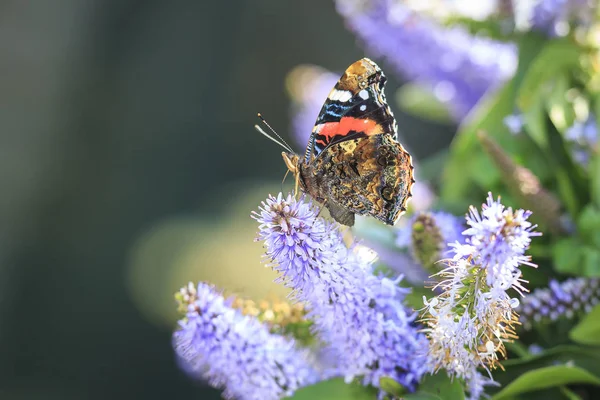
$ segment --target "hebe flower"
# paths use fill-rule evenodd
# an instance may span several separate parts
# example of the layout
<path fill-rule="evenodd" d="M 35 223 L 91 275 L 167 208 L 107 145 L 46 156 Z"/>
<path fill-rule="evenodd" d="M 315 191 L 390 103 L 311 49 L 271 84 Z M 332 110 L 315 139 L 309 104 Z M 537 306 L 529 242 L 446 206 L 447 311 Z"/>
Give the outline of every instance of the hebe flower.
<path fill-rule="evenodd" d="M 223 396 L 227 399 L 275 400 L 290 395 L 300 387 L 314 383 L 319 380 L 319 375 L 311 363 L 307 352 L 297 348 L 293 340 L 283 336 L 270 333 L 267 327 L 254 318 L 244 315 L 238 310 L 231 307 L 231 300 L 227 300 L 210 285 L 200 282 L 197 287 L 190 283 L 187 287 L 183 288 L 177 296 L 182 306 L 187 307 L 186 317 L 179 322 L 179 329 L 173 334 L 173 344 L 180 364 L 190 375 L 206 380 L 214 387 L 224 389 Z"/>
<path fill-rule="evenodd" d="M 262 205 L 258 213 L 253 213 L 253 217 L 260 223 L 257 240 L 265 241 L 266 255 L 270 262 L 269 266 L 281 274 L 278 280 L 298 293 L 310 293 L 315 290 L 314 286 L 319 285 L 322 273 L 332 273 L 335 253 L 343 250 L 331 231 L 331 227 L 325 224 L 324 220 L 316 218 L 317 213 L 312 209 L 311 204 L 301 201 L 297 201 L 290 195 L 284 198 L 283 194 L 279 193 L 277 197 L 270 196 Z"/>
<path fill-rule="evenodd" d="M 538 289 L 525 297 L 517 310 L 520 315 L 520 321 L 525 329 L 530 329 L 537 323 L 555 321 L 561 318 L 572 318 L 577 314 L 583 312 L 589 312 L 596 305 L 600 302 L 600 278 L 582 278 L 572 278 L 560 283 L 555 280 L 551 281 L 548 288 Z"/>
<path fill-rule="evenodd" d="M 407 289 L 398 288 L 400 278 L 394 280 L 374 275 L 372 265 L 355 251 L 355 247 L 348 248 L 344 243 L 343 237 L 336 225 L 316 216 L 316 212 L 308 202 L 280 194 L 268 199 L 254 216 L 260 224 L 259 240 L 265 241 L 266 254 L 273 267 L 281 273 L 281 278 L 286 285 L 293 289 L 296 299 L 305 303 L 309 312 L 308 317 L 314 321 L 315 332 L 328 347 L 327 352 L 336 359 L 337 373 L 349 379 L 359 376 L 363 376 L 363 382 L 378 387 L 380 378 L 389 376 L 409 389 L 414 389 L 425 370 L 426 339 L 419 333 L 414 323 L 415 316 L 402 305 Z"/>
<path fill-rule="evenodd" d="M 483 387 L 494 383 L 490 371 L 499 365 L 498 360 L 505 357 L 504 342 L 517 338 L 514 329 L 517 319 L 514 309 L 519 305 L 518 299 L 511 298 L 507 292 L 511 287 L 520 293 L 527 291 L 521 278 L 520 265 L 535 266 L 525 254 L 532 237 L 539 235 L 527 220 L 531 213 L 523 210 L 514 211 L 501 205 L 499 198 L 496 202 L 490 193 L 481 213 L 472 206 L 465 222 L 471 227 L 463 232 L 466 237 L 465 244 L 453 243 L 454 258 L 447 261 L 447 267 L 436 275 L 440 280 L 435 289 L 441 289 L 441 294 L 425 303 L 423 320 L 427 325 L 426 332 L 429 339 L 429 361 L 432 372 L 445 368 L 450 376 L 456 376 L 465 380 L 471 398 L 478 398 L 483 392 Z M 488 372 L 489 378 L 477 372 L 480 367 Z"/>
<path fill-rule="evenodd" d="M 448 105 L 458 119 L 462 119 L 488 90 L 495 88 L 514 73 L 517 61 L 515 46 L 472 36 L 466 30 L 458 28 L 447 29 L 409 10 L 400 0 L 337 0 L 336 5 L 339 12 L 345 19 L 348 26 L 364 43 L 366 50 L 375 57 L 384 57 L 404 77 L 422 84 L 431 89 L 438 99 Z"/>
<path fill-rule="evenodd" d="M 458 257 L 466 255 L 472 257 L 474 262 L 485 268 L 487 285 L 502 290 L 513 288 L 520 292 L 525 289 L 520 284 L 520 272 L 518 268 L 521 264 L 536 267 L 530 261 L 530 257 L 524 254 L 531 242 L 531 237 L 542 235 L 532 230 L 536 227 L 528 221 L 531 212 L 520 209 L 515 211 L 502 205 L 499 200 L 495 202 L 490 192 L 486 204 L 483 205 L 481 215 L 475 207 L 471 206 L 466 221 L 470 228 L 462 233 L 467 236 L 465 245 L 454 245 L 454 250 Z"/>

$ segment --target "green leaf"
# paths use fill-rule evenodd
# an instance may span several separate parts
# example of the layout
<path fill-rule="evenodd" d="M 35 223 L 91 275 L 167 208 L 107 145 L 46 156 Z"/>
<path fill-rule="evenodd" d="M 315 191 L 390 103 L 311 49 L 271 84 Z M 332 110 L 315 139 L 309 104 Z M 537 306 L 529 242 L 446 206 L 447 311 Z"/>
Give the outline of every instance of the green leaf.
<path fill-rule="evenodd" d="M 458 379 L 451 380 L 443 370 L 434 375 L 427 375 L 423 380 L 419 386 L 419 390 L 415 394 L 403 396 L 407 399 L 415 400 L 418 399 L 437 399 L 437 398 L 445 400 L 464 400 L 465 397 L 463 387 L 461 381 Z M 432 397 L 409 397 L 412 396 L 425 396 L 434 396 Z"/>
<path fill-rule="evenodd" d="M 520 394 L 562 385 L 575 384 L 587 384 L 600 385 L 600 379 L 582 368 L 571 366 L 559 365 L 561 366 L 551 366 L 529 371 L 520 376 L 492 397 L 493 400 L 497 400 Z"/>
<path fill-rule="evenodd" d="M 422 85 L 414 83 L 406 83 L 397 90 L 396 95 L 396 100 L 400 108 L 404 111 L 415 116 L 443 123 L 451 123 L 454 121 L 446 105 L 437 99 L 431 90 Z"/>
<path fill-rule="evenodd" d="M 342 378 L 338 378 L 320 382 L 316 384 L 299 389 L 292 396 L 287 398 L 291 400 L 313 400 L 317 399 L 340 400 L 373 400 L 376 396 L 376 389 L 363 386 L 358 383 L 354 382 L 346 384 Z"/>
<path fill-rule="evenodd" d="M 579 216 L 577 222 L 578 232 L 585 243 L 592 245 L 597 248 L 600 248 L 600 211 L 594 205 L 590 204 L 584 207 Z"/>
<path fill-rule="evenodd" d="M 582 206 L 589 202 L 589 184 L 586 176 L 583 175 L 582 170 L 579 166 L 575 164 L 568 150 L 568 146 L 562 136 L 552 123 L 549 128 L 549 137 L 552 161 L 549 165 L 549 169 L 553 172 L 557 179 L 558 189 L 562 202 L 566 205 L 571 217 L 576 219 L 581 211 Z"/>
<path fill-rule="evenodd" d="M 504 123 L 504 118 L 515 111 L 514 98 L 519 76 L 516 76 L 500 90 L 485 97 L 478 103 L 463 122 L 450 147 L 450 156 L 443 172 L 443 176 L 440 181 L 442 198 L 448 202 L 464 202 L 466 198 L 478 190 L 484 193 L 490 190 L 498 192 L 501 182 L 501 175 L 490 158 L 481 148 L 477 135 L 478 131 L 485 131 L 507 153 L 519 164 L 529 169 L 542 181 L 552 177 L 542 150 L 546 143 L 546 118 L 542 108 L 544 103 L 537 104 L 535 108 L 528 109 L 523 116 L 528 136 L 522 135 L 518 136 L 512 135 Z"/>
<path fill-rule="evenodd" d="M 387 377 L 381 377 L 379 383 L 379 387 L 384 391 L 397 397 L 405 393 L 406 389 L 399 383 L 395 380 L 391 378 Z"/>
<path fill-rule="evenodd" d="M 600 156 L 597 152 L 593 152 L 590 162 L 589 166 L 590 180 L 590 186 L 591 198 L 596 207 L 600 208 Z"/>
<path fill-rule="evenodd" d="M 552 254 L 556 271 L 566 274 L 576 275 L 581 273 L 581 258 L 582 260 L 581 248 L 582 244 L 575 238 L 568 238 L 557 241 L 552 250 Z"/>
<path fill-rule="evenodd" d="M 523 110 L 522 115 L 525 127 L 525 131 L 540 148 L 545 150 L 548 146 L 547 129 L 546 122 L 547 120 L 544 105 L 544 99 L 541 91 L 536 101 L 527 109 Z"/>
<path fill-rule="evenodd" d="M 568 387 L 562 386 L 560 388 L 561 393 L 569 400 L 582 400 L 582 398 L 574 392 L 569 389 Z"/>
<path fill-rule="evenodd" d="M 518 53 L 519 58 L 516 72 L 514 77 L 515 87 L 517 89 L 523 85 L 523 82 L 526 82 L 529 74 L 530 67 L 547 44 L 549 42 L 546 37 L 542 34 L 534 31 L 530 31 L 521 36 L 517 42 L 519 50 Z M 512 102 L 514 105 L 516 102 L 518 92 L 515 92 L 515 97 Z"/>
<path fill-rule="evenodd" d="M 536 94 L 543 89 L 543 85 L 564 71 L 575 66 L 579 66 L 579 60 L 581 53 L 579 47 L 572 42 L 569 38 L 559 40 L 545 41 L 541 49 L 535 58 L 529 66 L 517 93 L 517 104 L 522 109 L 527 109 L 534 103 Z M 539 45 L 539 38 L 533 36 L 528 45 L 528 47 Z"/>
<path fill-rule="evenodd" d="M 545 93 L 545 91 L 539 91 L 545 101 L 547 111 L 550 119 L 559 132 L 564 133 L 566 129 L 573 125 L 575 119 L 575 115 L 573 103 L 568 100 L 567 92 L 572 86 L 569 79 L 568 72 L 564 71 L 553 79 L 549 84 L 549 93 Z"/>
<path fill-rule="evenodd" d="M 556 178 L 558 189 L 559 194 L 562 201 L 571 216 L 577 216 L 579 211 L 579 203 L 577 195 L 570 176 L 566 170 L 562 168 L 556 168 Z"/>
<path fill-rule="evenodd" d="M 581 250 L 582 262 L 582 269 L 581 274 L 591 277 L 596 277 L 600 276 L 600 251 L 596 248 L 588 246 L 584 246 Z"/>
<path fill-rule="evenodd" d="M 600 346 L 600 305 L 595 307 L 587 314 L 583 318 L 569 333 L 569 337 L 575 342 L 586 345 Z"/>
<path fill-rule="evenodd" d="M 503 119 L 514 111 L 512 101 L 514 85 L 511 81 L 496 93 L 482 99 L 470 113 L 461 126 L 450 147 L 450 156 L 443 172 L 443 177 L 440 181 L 442 198 L 448 202 L 464 202 L 465 194 L 473 189 L 473 181 L 472 174 L 477 174 L 478 185 L 487 185 L 481 190 L 492 190 L 494 183 L 499 181 L 500 177 L 489 158 L 481 149 L 476 135 L 479 130 L 484 130 L 494 137 L 511 137 L 510 133 L 503 123 Z"/>
<path fill-rule="evenodd" d="M 516 359 L 510 359 L 501 363 L 505 367 L 505 371 L 495 371 L 494 375 L 494 379 L 504 386 L 507 385 L 522 375 L 529 371 L 545 367 L 555 366 L 557 364 L 573 364 L 590 372 L 600 377 L 600 348 L 584 348 L 573 345 L 561 345 L 553 347 L 538 354 L 532 355 L 526 358 Z M 489 391 L 493 391 L 492 387 Z"/>
<path fill-rule="evenodd" d="M 405 395 L 402 396 L 402 400 L 444 400 L 445 398 L 429 393 L 421 392 L 419 391 L 417 392 Z"/>
<path fill-rule="evenodd" d="M 449 152 L 447 148 L 445 148 L 424 159 L 419 161 L 418 167 L 415 171 L 416 175 L 416 179 L 420 181 L 438 181 L 440 172 L 446 163 L 449 156 Z"/>

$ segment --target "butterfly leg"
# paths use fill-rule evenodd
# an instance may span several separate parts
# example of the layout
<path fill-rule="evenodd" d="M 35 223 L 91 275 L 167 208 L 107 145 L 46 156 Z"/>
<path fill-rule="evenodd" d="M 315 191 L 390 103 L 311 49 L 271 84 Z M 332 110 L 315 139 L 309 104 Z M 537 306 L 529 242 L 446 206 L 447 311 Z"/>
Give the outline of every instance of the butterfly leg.
<path fill-rule="evenodd" d="M 287 170 L 282 180 L 281 185 L 281 192 L 283 192 L 283 186 L 288 175 L 289 171 L 290 170 Z"/>
<path fill-rule="evenodd" d="M 295 184 L 294 193 L 296 198 L 298 199 L 299 197 L 299 187 L 300 175 L 301 174 L 297 173 L 295 175 Z"/>

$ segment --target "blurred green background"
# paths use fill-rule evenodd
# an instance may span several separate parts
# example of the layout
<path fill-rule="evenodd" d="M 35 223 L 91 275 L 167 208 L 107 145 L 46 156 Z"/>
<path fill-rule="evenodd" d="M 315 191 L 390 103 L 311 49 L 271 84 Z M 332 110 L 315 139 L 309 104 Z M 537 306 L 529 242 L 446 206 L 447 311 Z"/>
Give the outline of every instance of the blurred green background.
<path fill-rule="evenodd" d="M 227 290 L 253 297 L 285 294 L 279 286 L 269 284 L 275 276 L 261 265 L 261 246 L 253 241 L 256 225 L 249 215 L 268 194 L 280 191 L 285 168 L 278 148 L 253 130 L 257 110 L 299 150 L 304 151 L 289 134 L 290 112 L 284 85 L 286 74 L 298 64 L 314 63 L 338 72 L 365 55 L 334 9 L 332 1 L 283 2 L 275 0 L 242 1 L 56 0 L 51 2 L 7 0 L 0 2 L 1 75 L 0 146 L 0 399 L 201 398 L 219 398 L 217 393 L 189 380 L 175 365 L 169 339 L 177 318 L 172 294 L 189 280 L 208 280 Z M 454 127 L 427 123 L 400 113 L 393 104 L 404 141 L 417 159 L 446 145 Z M 389 93 L 400 84 L 390 73 Z"/>

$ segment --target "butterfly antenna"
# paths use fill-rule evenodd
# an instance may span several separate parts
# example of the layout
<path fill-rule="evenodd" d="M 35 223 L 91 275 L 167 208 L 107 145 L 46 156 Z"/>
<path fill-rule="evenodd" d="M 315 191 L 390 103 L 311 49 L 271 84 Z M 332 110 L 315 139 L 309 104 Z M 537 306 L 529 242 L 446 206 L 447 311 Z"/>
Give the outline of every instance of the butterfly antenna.
<path fill-rule="evenodd" d="M 277 143 L 288 151 L 292 153 L 294 152 L 290 145 L 268 124 L 268 123 L 263 117 L 260 113 L 257 113 L 258 117 L 260 118 L 262 123 L 279 139 L 279 141 L 274 138 L 261 129 L 258 125 L 255 125 L 255 129 L 268 138 Z"/>
<path fill-rule="evenodd" d="M 290 151 L 290 150 L 286 145 L 281 142 L 277 140 L 262 129 L 259 125 L 255 125 L 254 128 L 260 133 L 270 140 L 274 142 L 285 149 L 286 151 Z"/>

